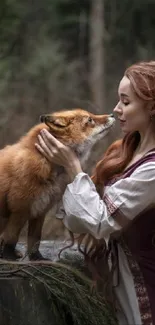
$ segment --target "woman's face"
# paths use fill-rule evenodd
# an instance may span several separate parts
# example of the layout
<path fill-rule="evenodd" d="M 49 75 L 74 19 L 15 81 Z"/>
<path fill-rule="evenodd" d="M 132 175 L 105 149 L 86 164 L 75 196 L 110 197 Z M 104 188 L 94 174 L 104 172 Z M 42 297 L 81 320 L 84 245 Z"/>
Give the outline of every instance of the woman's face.
<path fill-rule="evenodd" d="M 139 131 L 140 134 L 145 132 L 148 128 L 150 124 L 150 114 L 149 110 L 146 106 L 146 102 L 139 98 L 136 94 L 132 89 L 131 87 L 130 80 L 125 76 L 124 76 L 121 81 L 118 89 L 119 101 L 115 108 L 114 107 L 114 112 L 117 113 L 118 119 L 120 121 L 120 125 L 123 132 L 124 133 L 132 132 L 135 131 Z"/>

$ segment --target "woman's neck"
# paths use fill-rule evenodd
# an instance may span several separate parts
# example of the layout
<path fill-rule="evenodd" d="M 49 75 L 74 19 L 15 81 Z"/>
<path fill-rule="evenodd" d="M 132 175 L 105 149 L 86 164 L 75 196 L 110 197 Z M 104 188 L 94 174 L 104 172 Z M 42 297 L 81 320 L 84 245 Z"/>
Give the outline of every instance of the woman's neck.
<path fill-rule="evenodd" d="M 146 131 L 142 133 L 141 131 L 140 136 L 140 142 L 136 150 L 135 154 L 138 155 L 143 155 L 149 151 L 150 150 L 154 148 L 155 148 L 155 135 L 152 131 L 151 129 L 147 129 Z"/>
<path fill-rule="evenodd" d="M 155 148 L 155 134 L 149 130 L 146 130 L 146 132 L 142 134 L 141 132 L 140 135 L 140 141 L 137 147 L 134 152 L 131 160 L 126 166 L 124 170 L 128 169 L 129 167 L 135 163 L 140 159 L 149 151 L 154 148 Z"/>

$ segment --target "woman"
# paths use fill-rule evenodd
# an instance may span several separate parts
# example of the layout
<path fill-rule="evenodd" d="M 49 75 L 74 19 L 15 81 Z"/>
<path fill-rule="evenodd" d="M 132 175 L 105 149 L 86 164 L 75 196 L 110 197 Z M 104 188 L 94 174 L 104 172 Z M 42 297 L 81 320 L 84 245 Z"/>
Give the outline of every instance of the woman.
<path fill-rule="evenodd" d="M 107 244 L 109 240 L 116 232 L 121 235 L 117 237 L 116 244 L 118 253 L 119 273 L 119 280 L 118 284 L 115 288 L 115 292 L 122 311 L 118 316 L 119 324 L 141 324 L 148 325 L 155 324 L 155 209 L 154 205 L 155 201 L 155 61 L 143 62 L 133 65 L 126 70 L 118 88 L 119 101 L 114 109 L 119 121 L 124 135 L 122 140 L 112 144 L 101 160 L 97 165 L 92 181 L 88 175 L 82 171 L 79 161 L 74 153 L 68 148 L 63 145 L 43 129 L 39 137 L 40 145 L 36 145 L 38 149 L 46 158 L 56 163 L 64 166 L 70 177 L 71 182 L 67 187 L 63 196 L 64 218 L 64 223 L 72 232 L 81 233 L 88 233 L 98 239 L 104 238 Z"/>

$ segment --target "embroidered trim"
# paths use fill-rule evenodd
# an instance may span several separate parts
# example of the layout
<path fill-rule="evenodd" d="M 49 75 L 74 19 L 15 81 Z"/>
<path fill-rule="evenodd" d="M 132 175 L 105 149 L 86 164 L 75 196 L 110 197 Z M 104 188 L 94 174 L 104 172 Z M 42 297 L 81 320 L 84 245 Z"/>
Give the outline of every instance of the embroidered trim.
<path fill-rule="evenodd" d="M 122 238 L 121 240 L 120 238 L 119 242 L 122 248 L 126 255 L 130 269 L 132 274 L 135 287 L 136 294 L 138 301 L 140 313 L 141 317 L 142 325 L 153 325 L 152 315 L 149 298 L 146 286 L 145 287 L 144 279 L 139 266 L 137 262 L 134 259 L 130 251 Z"/>
<path fill-rule="evenodd" d="M 108 212 L 113 219 L 117 218 L 117 220 L 116 220 L 119 225 L 120 226 L 124 228 L 125 227 L 129 224 L 130 221 L 120 210 L 111 200 L 108 196 L 109 195 L 105 195 L 103 198 L 104 201 L 107 207 Z"/>
<path fill-rule="evenodd" d="M 116 205 L 110 200 L 109 196 L 105 194 L 103 198 L 104 201 L 107 207 L 108 213 L 111 215 L 113 215 L 116 211 L 118 209 Z"/>

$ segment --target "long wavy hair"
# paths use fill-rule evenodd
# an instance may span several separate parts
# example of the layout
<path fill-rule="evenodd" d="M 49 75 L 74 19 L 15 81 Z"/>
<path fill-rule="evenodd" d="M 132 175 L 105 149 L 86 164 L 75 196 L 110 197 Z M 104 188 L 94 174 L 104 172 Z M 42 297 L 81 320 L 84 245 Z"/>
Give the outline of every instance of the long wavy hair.
<path fill-rule="evenodd" d="M 140 141 L 140 135 L 138 131 L 126 134 L 123 139 L 117 141 L 112 144 L 105 153 L 103 157 L 97 164 L 93 174 L 92 179 L 96 186 L 96 188 L 102 199 L 104 192 L 104 187 L 108 181 L 117 176 L 117 175 L 121 175 L 123 171 L 132 159 L 134 153 Z M 126 70 L 124 74 L 130 81 L 131 86 L 136 95 L 146 103 L 146 110 L 148 101 L 153 105 L 155 105 L 155 61 L 151 61 L 149 62 L 142 62 L 135 64 L 131 66 Z M 93 274 L 93 277 L 95 282 L 102 277 L 103 269 L 103 258 L 107 257 L 107 252 L 106 245 L 104 239 L 98 240 L 89 235 L 84 234 L 79 236 L 78 241 L 78 246 L 80 251 L 84 256 L 89 268 Z"/>

